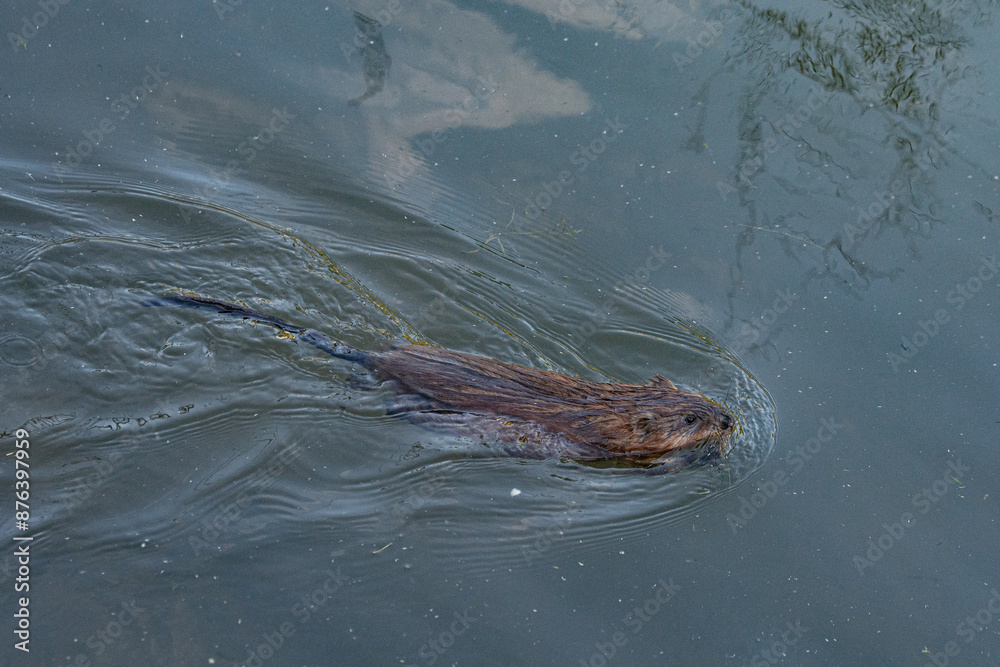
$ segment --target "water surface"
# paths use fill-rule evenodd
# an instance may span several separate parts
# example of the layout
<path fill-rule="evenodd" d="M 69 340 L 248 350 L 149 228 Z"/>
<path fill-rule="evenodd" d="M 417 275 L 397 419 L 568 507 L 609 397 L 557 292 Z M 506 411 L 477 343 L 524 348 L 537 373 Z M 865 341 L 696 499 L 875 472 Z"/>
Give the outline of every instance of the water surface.
<path fill-rule="evenodd" d="M 13 496 L 15 431 L 30 432 L 30 529 L 4 516 L 0 603 L 8 620 L 16 612 L 14 536 L 31 535 L 31 654 L 4 646 L 12 664 L 921 664 L 930 663 L 995 664 L 995 494 L 997 237 L 993 226 L 998 184 L 992 5 L 969 3 L 904 6 L 517 2 L 485 6 L 439 1 L 412 7 L 397 3 L 290 7 L 227 3 L 62 5 L 40 25 L 37 4 L 10 2 L 0 87 L 5 148 L 0 166 L 0 429 L 7 453 L 0 472 Z M 353 367 L 263 326 L 188 309 L 143 308 L 144 299 L 178 291 L 243 302 L 366 350 L 404 339 L 605 381 L 641 382 L 658 373 L 731 407 L 742 429 L 719 464 L 659 476 L 508 457 L 477 439 L 428 431 L 384 411 L 391 389 L 360 387 Z"/>

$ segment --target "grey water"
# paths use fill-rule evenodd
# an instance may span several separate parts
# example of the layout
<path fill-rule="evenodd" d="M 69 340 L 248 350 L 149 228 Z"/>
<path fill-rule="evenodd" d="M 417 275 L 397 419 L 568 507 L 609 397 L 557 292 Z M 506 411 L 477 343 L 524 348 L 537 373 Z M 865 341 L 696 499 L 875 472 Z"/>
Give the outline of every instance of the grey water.
<path fill-rule="evenodd" d="M 994 226 L 1000 184 L 994 3 L 682 3 L 635 1 L 259 3 L 9 2 L 0 11 L 0 446 L 0 663 L 16 665 L 696 665 L 1000 665 L 1000 576 L 997 572 L 1000 239 Z M 241 302 L 366 351 L 397 341 L 430 344 L 603 381 L 642 382 L 658 374 L 731 407 L 741 426 L 727 454 L 714 464 L 657 475 L 506 456 L 485 439 L 427 430 L 385 411 L 392 389 L 358 382 L 358 368 L 264 326 L 188 309 L 144 308 L 144 300 L 180 293 Z"/>

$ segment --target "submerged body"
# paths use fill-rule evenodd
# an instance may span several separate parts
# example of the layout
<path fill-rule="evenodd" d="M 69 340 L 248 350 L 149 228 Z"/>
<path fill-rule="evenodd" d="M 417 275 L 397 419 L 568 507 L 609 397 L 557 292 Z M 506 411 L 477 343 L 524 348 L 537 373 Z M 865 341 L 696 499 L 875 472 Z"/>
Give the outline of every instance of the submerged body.
<path fill-rule="evenodd" d="M 505 363 L 486 357 L 427 346 L 400 344 L 383 351 L 358 351 L 319 333 L 290 324 L 272 316 L 239 305 L 200 297 L 170 297 L 157 301 L 212 310 L 271 324 L 334 356 L 360 364 L 375 373 L 380 380 L 394 382 L 401 399 L 393 412 L 406 413 L 413 421 L 468 432 L 508 446 L 515 455 L 538 457 L 562 455 L 585 460 L 620 458 L 626 463 L 641 465 L 669 461 L 673 455 L 706 448 L 723 450 L 735 424 L 730 414 L 698 393 L 684 392 L 659 374 L 645 385 L 593 382 L 554 372 Z"/>

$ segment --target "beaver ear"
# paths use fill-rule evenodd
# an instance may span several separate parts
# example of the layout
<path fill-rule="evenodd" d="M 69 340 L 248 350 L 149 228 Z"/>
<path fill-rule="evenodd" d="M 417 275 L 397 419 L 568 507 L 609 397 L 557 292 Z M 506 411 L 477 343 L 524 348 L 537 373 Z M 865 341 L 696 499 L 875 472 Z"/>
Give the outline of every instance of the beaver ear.
<path fill-rule="evenodd" d="M 677 387 L 669 380 L 661 375 L 658 374 L 652 378 L 651 383 L 654 387 L 669 391 L 676 391 Z"/>

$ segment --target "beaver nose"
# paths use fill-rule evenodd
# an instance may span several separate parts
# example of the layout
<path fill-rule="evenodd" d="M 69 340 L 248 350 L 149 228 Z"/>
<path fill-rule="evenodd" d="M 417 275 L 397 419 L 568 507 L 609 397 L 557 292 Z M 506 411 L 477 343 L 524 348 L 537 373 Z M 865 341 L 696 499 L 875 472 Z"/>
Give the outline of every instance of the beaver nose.
<path fill-rule="evenodd" d="M 720 420 L 723 430 L 728 430 L 733 427 L 734 422 L 733 418 L 726 412 L 722 412 L 721 415 Z"/>

